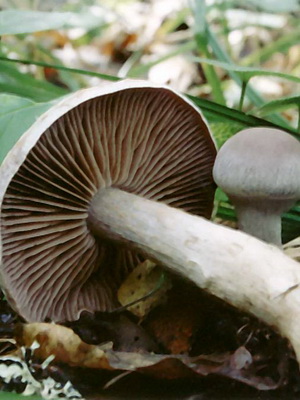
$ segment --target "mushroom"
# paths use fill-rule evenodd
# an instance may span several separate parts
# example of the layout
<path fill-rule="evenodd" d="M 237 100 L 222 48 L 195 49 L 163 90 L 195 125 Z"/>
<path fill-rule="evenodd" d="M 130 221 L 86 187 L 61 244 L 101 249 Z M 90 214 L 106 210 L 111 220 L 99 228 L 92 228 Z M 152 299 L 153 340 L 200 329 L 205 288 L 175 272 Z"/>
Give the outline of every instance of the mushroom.
<path fill-rule="evenodd" d="M 48 317 L 55 321 L 76 319 L 83 310 L 108 310 L 114 307 L 114 295 L 120 281 L 140 256 L 144 255 L 192 281 L 201 288 L 276 327 L 281 334 L 290 340 L 300 362 L 300 272 L 299 263 L 291 259 L 280 250 L 242 232 L 217 225 L 200 216 L 209 216 L 214 189 L 211 173 L 215 152 L 215 147 L 202 117 L 192 104 L 170 89 L 139 81 L 124 81 L 97 88 L 92 88 L 74 93 L 43 115 L 23 136 L 8 154 L 0 169 L 1 239 L 0 245 L 1 261 L 0 277 L 2 286 L 10 303 L 27 321 L 41 321 Z"/>
<path fill-rule="evenodd" d="M 288 133 L 277 129 L 262 127 L 245 129 L 233 136 L 223 145 L 218 153 L 213 170 L 213 175 L 216 183 L 228 195 L 236 210 L 240 229 L 267 242 L 281 246 L 281 214 L 290 209 L 300 197 L 300 142 Z"/>
<path fill-rule="evenodd" d="M 216 153 L 216 148 L 200 111 L 189 101 L 169 88 L 156 86 L 148 82 L 128 80 L 81 91 L 74 93 L 44 114 L 22 137 L 9 154 L 2 166 L 0 179 L 2 196 L 1 215 L 2 256 L 1 279 L 6 294 L 18 312 L 28 321 L 38 321 L 47 318 L 57 321 L 77 319 L 81 311 L 110 310 L 116 306 L 116 291 L 128 272 L 142 257 L 141 252 L 119 239 L 118 231 L 112 231 L 102 220 L 102 213 L 116 212 L 107 204 L 103 205 L 106 198 L 126 213 L 134 209 L 130 199 L 128 204 L 122 200 L 122 191 L 138 195 L 140 199 L 151 199 L 209 218 L 212 210 L 215 187 L 212 177 L 212 169 Z M 151 231 L 151 217 L 145 214 L 153 240 L 160 240 L 160 231 Z"/>

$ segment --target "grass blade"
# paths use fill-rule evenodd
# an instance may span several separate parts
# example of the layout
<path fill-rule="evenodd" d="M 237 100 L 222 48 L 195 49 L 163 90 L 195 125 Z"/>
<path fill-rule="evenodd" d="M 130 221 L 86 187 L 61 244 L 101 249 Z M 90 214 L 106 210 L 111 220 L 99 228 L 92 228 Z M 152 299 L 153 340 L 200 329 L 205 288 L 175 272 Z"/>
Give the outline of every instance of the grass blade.
<path fill-rule="evenodd" d="M 206 58 L 196 57 L 188 57 L 192 61 L 203 63 L 207 63 L 207 64 L 219 67 L 228 71 L 233 71 L 240 74 L 243 81 L 247 81 L 256 76 L 272 76 L 277 77 L 294 82 L 300 84 L 300 78 L 293 75 L 275 71 L 257 68 L 240 66 L 226 62 L 222 62 Z"/>
<path fill-rule="evenodd" d="M 194 22 L 194 30 L 195 40 L 200 54 L 204 54 L 207 59 L 211 57 L 210 51 L 208 47 L 207 33 L 206 10 L 206 5 L 204 0 L 195 0 L 191 2 L 191 8 L 195 17 Z M 203 72 L 212 90 L 212 94 L 215 101 L 220 104 L 226 104 L 225 98 L 222 89 L 220 80 L 215 70 L 211 64 L 206 63 L 205 65 L 202 65 Z"/>
<path fill-rule="evenodd" d="M 58 70 L 67 71 L 71 73 L 77 73 L 83 75 L 91 76 L 93 77 L 97 77 L 101 79 L 112 81 L 117 81 L 121 79 L 121 78 L 106 74 L 98 73 L 96 72 L 79 69 L 66 67 L 61 65 L 47 63 L 45 62 L 37 61 L 22 59 L 7 58 L 7 57 L 0 56 L 0 61 L 2 61 L 14 63 L 18 63 L 26 65 L 35 65 L 37 66 L 53 68 Z"/>
<path fill-rule="evenodd" d="M 214 53 L 218 60 L 227 63 L 232 64 L 232 61 L 228 54 L 225 52 L 223 48 L 219 43 L 216 37 L 208 25 L 207 29 L 207 33 L 209 38 L 209 43 L 212 48 Z M 258 107 L 263 105 L 264 101 L 260 95 L 253 89 L 251 85 L 248 84 L 246 94 L 249 99 L 254 105 Z M 288 129 L 288 125 L 285 119 L 278 115 L 271 115 L 270 118 L 273 123 L 283 126 L 285 126 L 285 129 Z M 241 88 L 243 83 L 241 77 L 237 73 L 233 71 L 229 71 L 229 75 Z"/>

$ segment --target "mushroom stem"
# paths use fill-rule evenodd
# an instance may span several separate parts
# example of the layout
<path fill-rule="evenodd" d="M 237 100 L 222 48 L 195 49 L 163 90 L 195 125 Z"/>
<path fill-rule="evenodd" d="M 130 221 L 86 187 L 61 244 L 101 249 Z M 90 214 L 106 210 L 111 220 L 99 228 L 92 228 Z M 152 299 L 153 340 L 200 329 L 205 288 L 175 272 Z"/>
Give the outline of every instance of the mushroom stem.
<path fill-rule="evenodd" d="M 245 205 L 234 202 L 238 220 L 239 229 L 268 243 L 271 243 L 280 247 L 282 246 L 281 231 L 281 214 L 274 212 L 271 207 L 251 207 L 249 204 Z"/>
<path fill-rule="evenodd" d="M 89 214 L 90 228 L 99 235 L 108 235 L 113 239 L 130 243 L 149 257 L 192 281 L 201 288 L 233 305 L 254 315 L 267 323 L 277 328 L 280 333 L 291 341 L 300 362 L 300 321 L 298 317 L 300 308 L 300 271 L 299 264 L 285 255 L 281 250 L 244 233 L 221 226 L 171 207 L 159 202 L 151 201 L 117 189 L 110 188 L 99 191 L 92 202 Z"/>

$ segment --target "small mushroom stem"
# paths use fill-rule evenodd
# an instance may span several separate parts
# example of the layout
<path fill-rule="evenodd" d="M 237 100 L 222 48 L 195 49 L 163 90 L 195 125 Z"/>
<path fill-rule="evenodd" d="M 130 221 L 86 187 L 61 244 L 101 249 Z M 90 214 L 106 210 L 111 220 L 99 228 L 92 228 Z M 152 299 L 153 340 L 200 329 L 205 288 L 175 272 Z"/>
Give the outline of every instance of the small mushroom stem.
<path fill-rule="evenodd" d="M 281 232 L 281 214 L 275 212 L 271 209 L 266 207 L 257 207 L 245 206 L 241 204 L 236 204 L 235 207 L 238 219 L 239 229 L 268 243 L 271 243 L 279 247 L 283 246 L 282 245 Z"/>
<path fill-rule="evenodd" d="M 300 272 L 299 263 L 289 258 L 279 249 L 244 233 L 221 226 L 158 202 L 148 200 L 120 190 L 110 188 L 99 191 L 92 202 L 88 218 L 91 230 L 100 235 L 109 235 L 113 239 L 129 243 L 151 258 L 192 281 L 201 288 L 235 306 L 252 314 L 278 329 L 282 336 L 287 337 L 291 342 L 300 362 L 300 320 L 299 316 L 300 306 Z"/>

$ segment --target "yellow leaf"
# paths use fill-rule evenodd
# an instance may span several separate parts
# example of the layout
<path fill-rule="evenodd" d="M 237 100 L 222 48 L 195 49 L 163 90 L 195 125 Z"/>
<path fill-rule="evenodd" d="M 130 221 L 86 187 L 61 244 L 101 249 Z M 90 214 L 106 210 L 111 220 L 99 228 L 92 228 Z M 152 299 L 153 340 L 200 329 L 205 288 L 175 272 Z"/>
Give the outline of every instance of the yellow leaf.
<path fill-rule="evenodd" d="M 144 317 L 150 310 L 162 301 L 166 292 L 170 287 L 170 281 L 166 276 L 164 271 L 154 263 L 149 260 L 147 260 L 138 265 L 126 279 L 118 290 L 118 301 L 124 306 L 136 302 L 138 302 L 127 309 L 140 318 Z M 141 299 L 141 301 L 137 300 Z"/>

